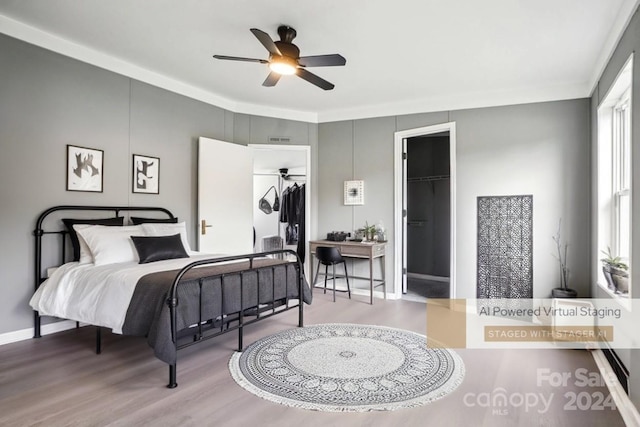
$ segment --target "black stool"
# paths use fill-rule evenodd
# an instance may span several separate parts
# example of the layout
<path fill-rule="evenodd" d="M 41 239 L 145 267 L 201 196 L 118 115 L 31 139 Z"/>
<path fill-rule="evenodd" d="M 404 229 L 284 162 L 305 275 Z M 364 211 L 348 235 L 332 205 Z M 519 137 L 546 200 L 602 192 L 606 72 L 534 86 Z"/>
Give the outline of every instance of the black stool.
<path fill-rule="evenodd" d="M 330 247 L 318 246 L 315 250 L 315 254 L 318 260 L 318 265 L 315 277 L 313 281 L 312 287 L 314 287 L 320 270 L 320 264 L 325 265 L 324 293 L 326 294 L 327 286 L 328 266 L 332 265 L 333 287 L 333 300 L 335 303 L 335 296 L 336 288 L 335 281 L 336 277 L 335 270 L 335 265 L 342 263 L 344 267 L 345 276 L 347 285 L 347 291 L 350 299 L 351 297 L 346 262 L 336 247 Z"/>

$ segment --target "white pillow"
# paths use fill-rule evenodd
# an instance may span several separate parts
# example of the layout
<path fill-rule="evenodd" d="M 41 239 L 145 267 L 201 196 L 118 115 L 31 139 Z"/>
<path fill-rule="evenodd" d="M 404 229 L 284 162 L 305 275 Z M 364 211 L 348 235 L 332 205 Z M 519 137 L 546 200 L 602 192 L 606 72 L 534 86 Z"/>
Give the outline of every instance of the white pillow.
<path fill-rule="evenodd" d="M 191 251 L 187 237 L 186 224 L 184 221 L 179 223 L 147 223 L 141 224 L 146 233 L 146 236 L 156 237 L 159 236 L 165 236 L 174 235 L 179 233 L 184 247 L 187 253 L 191 253 Z"/>
<path fill-rule="evenodd" d="M 146 236 L 145 232 L 141 225 L 116 227 L 110 226 L 92 225 L 92 226 L 78 230 L 78 235 L 84 238 L 93 257 L 95 265 L 102 265 L 126 262 L 139 261 L 138 255 L 132 240 L 130 236 Z"/>
<path fill-rule="evenodd" d="M 78 231 L 89 227 L 94 227 L 97 225 L 85 224 L 74 224 L 73 227 L 76 232 L 78 238 L 80 251 L 79 264 L 86 264 L 94 262 L 93 256 L 87 243 L 82 235 L 79 234 Z"/>

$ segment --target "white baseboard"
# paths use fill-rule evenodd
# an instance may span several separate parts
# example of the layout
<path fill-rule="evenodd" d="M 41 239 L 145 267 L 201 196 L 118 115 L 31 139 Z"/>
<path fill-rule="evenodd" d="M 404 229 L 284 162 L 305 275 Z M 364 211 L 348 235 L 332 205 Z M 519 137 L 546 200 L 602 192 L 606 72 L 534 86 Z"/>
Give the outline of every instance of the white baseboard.
<path fill-rule="evenodd" d="M 443 282 L 447 283 L 450 281 L 450 277 L 440 276 L 429 275 L 425 274 L 415 273 L 408 272 L 407 275 L 408 278 L 412 278 L 424 280 Z"/>
<path fill-rule="evenodd" d="M 607 378 L 607 386 L 615 403 L 616 407 L 625 423 L 629 427 L 640 427 L 640 414 L 622 387 L 602 350 L 596 349 L 591 351 L 594 359 L 598 367 L 603 378 Z"/>
<path fill-rule="evenodd" d="M 29 328 L 0 334 L 0 345 L 2 345 L 20 341 L 33 338 L 34 336 L 34 328 Z M 55 333 L 75 328 L 77 322 L 69 320 L 65 320 L 57 322 L 41 325 L 41 335 L 46 335 Z"/>
<path fill-rule="evenodd" d="M 369 296 L 370 294 L 369 290 L 367 289 L 363 289 L 353 288 L 352 290 L 352 294 L 355 295 L 362 295 Z M 374 289 L 374 298 L 383 299 L 384 299 L 384 293 L 381 291 L 375 291 Z M 387 299 L 389 299 L 393 300 L 398 299 L 395 294 L 391 293 L 387 293 Z M 329 292 L 329 290 L 326 291 Z"/>
<path fill-rule="evenodd" d="M 352 295 L 365 296 L 369 297 L 370 294 L 369 289 L 351 287 L 351 291 Z M 374 298 L 379 299 L 384 299 L 384 294 L 382 291 L 378 291 L 374 290 Z M 387 292 L 387 299 L 391 300 L 395 300 L 400 299 L 393 293 Z M 314 293 L 323 292 L 325 287 L 320 287 L 316 286 L 313 291 Z M 337 291 L 346 291 L 346 286 L 342 287 L 335 286 Z M 332 293 L 332 287 L 328 286 L 327 289 L 327 294 Z"/>

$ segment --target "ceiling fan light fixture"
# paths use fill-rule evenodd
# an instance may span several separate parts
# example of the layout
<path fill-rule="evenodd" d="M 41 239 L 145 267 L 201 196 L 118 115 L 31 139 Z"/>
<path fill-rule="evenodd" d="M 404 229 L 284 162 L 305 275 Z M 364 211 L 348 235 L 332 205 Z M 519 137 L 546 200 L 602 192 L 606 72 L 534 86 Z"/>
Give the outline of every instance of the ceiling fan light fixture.
<path fill-rule="evenodd" d="M 289 58 L 283 57 L 274 58 L 270 61 L 269 66 L 270 70 L 276 73 L 283 75 L 292 75 L 296 73 L 297 65 L 295 61 Z"/>
<path fill-rule="evenodd" d="M 310 67 L 319 67 L 342 66 L 346 65 L 346 59 L 338 54 L 300 56 L 300 49 L 292 42 L 296 35 L 296 30 L 284 24 L 277 28 L 280 41 L 275 41 L 265 32 L 256 28 L 250 28 L 251 32 L 269 53 L 269 60 L 222 55 L 213 55 L 215 59 L 248 62 L 254 62 L 262 64 L 268 64 L 270 71 L 262 86 L 267 87 L 274 87 L 283 75 L 295 75 L 323 90 L 331 90 L 336 86 L 306 69 Z"/>

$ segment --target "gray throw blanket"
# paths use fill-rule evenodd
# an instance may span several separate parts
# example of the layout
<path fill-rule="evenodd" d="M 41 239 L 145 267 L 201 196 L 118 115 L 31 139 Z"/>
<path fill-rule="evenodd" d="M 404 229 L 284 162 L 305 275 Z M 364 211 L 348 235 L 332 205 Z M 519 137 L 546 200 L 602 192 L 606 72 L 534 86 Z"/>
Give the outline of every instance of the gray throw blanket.
<path fill-rule="evenodd" d="M 202 319 L 213 319 L 240 311 L 241 297 L 240 286 L 241 276 L 240 272 L 249 268 L 249 262 L 206 266 L 192 269 L 184 275 L 178 287 L 177 326 L 178 331 L 197 323 L 199 319 L 199 310 L 202 309 Z M 148 342 L 153 349 L 156 357 L 169 364 L 176 363 L 176 349 L 171 336 L 171 326 L 170 311 L 166 302 L 173 282 L 180 270 L 173 270 L 153 273 L 143 276 L 138 282 L 128 308 L 123 327 L 123 335 L 147 336 Z M 294 263 L 273 259 L 255 259 L 253 263 L 254 268 L 261 267 L 257 270 L 242 273 L 243 290 L 242 295 L 242 308 L 247 309 L 258 306 L 258 295 L 260 304 L 269 304 L 273 301 L 286 298 L 299 299 L 296 267 Z M 303 302 L 310 304 L 313 296 L 303 274 Z M 199 308 L 199 284 L 202 280 L 202 302 Z"/>

